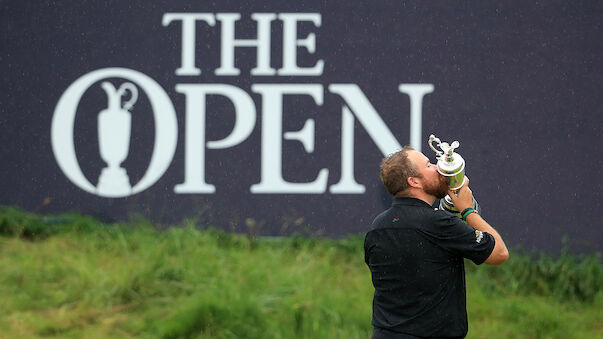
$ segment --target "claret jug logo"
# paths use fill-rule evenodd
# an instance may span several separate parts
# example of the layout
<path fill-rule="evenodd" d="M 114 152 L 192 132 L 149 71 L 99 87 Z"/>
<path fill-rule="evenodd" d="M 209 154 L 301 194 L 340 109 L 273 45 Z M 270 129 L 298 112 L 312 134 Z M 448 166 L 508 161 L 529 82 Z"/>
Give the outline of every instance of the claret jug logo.
<path fill-rule="evenodd" d="M 99 113 L 98 118 L 98 133 L 100 153 L 103 160 L 107 163 L 107 167 L 103 169 L 99 178 L 97 187 L 98 193 L 104 196 L 121 196 L 131 194 L 131 186 L 126 170 L 119 166 L 128 156 L 131 130 L 131 116 L 129 111 L 137 100 L 138 96 L 138 90 L 132 83 L 128 82 L 123 84 L 117 89 L 109 82 L 104 81 L 101 86 L 106 93 L 108 99 L 107 108 Z M 121 99 L 127 90 L 131 93 L 131 98 L 121 107 Z"/>
<path fill-rule="evenodd" d="M 255 68 L 249 70 L 250 77 L 277 76 L 297 77 L 321 77 L 326 66 L 324 60 L 315 57 L 317 34 L 311 33 L 299 38 L 298 26 L 319 28 L 322 22 L 321 13 L 252 13 L 250 19 L 256 22 L 257 39 L 240 39 L 235 37 L 235 25 L 242 16 L 237 13 L 165 13 L 161 25 L 181 34 L 181 65 L 174 70 L 174 76 L 187 76 L 187 83 L 177 83 L 174 91 L 185 96 L 184 118 L 184 181 L 174 187 L 174 192 L 180 194 L 213 194 L 217 188 L 205 179 L 205 150 L 229 148 L 240 144 L 250 136 L 256 125 L 257 115 L 261 113 L 261 174 L 258 182 L 248 187 L 252 194 L 324 194 L 364 194 L 365 186 L 357 182 L 354 173 L 354 128 L 358 122 L 364 129 L 384 156 L 401 148 L 400 144 L 357 84 L 351 83 L 334 83 L 323 85 L 324 79 L 315 83 L 251 83 L 250 90 L 261 98 L 258 104 L 262 112 L 256 112 L 256 104 L 251 94 L 234 84 L 218 83 L 189 83 L 191 78 L 208 71 L 197 57 L 197 30 L 211 29 L 220 21 L 220 67 L 214 69 L 215 76 L 238 77 L 242 73 L 236 64 L 235 54 L 241 48 L 256 48 Z M 150 77 L 134 70 L 123 68 L 104 68 L 85 74 L 68 87 L 59 100 L 54 113 L 51 129 L 52 148 L 58 164 L 69 180 L 85 191 L 103 197 L 126 197 L 144 190 L 157 182 L 171 164 L 177 146 L 178 132 L 176 113 L 172 102 L 162 87 Z M 298 96 L 310 98 L 317 107 L 323 106 L 325 95 L 337 96 L 342 103 L 340 112 L 324 112 L 341 117 L 340 179 L 328 187 L 329 168 L 322 168 L 314 173 L 306 173 L 309 179 L 304 182 L 288 182 L 283 175 L 283 140 L 299 142 L 307 153 L 314 153 L 316 121 L 306 118 L 302 128 L 296 131 L 283 131 L 283 102 L 285 97 Z M 91 86 L 100 86 L 105 92 L 105 105 L 98 108 L 97 120 L 99 153 L 104 164 L 96 185 L 87 179 L 78 163 L 74 143 L 74 121 L 82 97 Z M 142 92 L 149 100 L 153 111 L 155 135 L 150 163 L 140 181 L 133 183 L 122 163 L 128 157 L 133 115 L 137 115 L 136 101 Z M 229 135 L 220 140 L 206 140 L 206 100 L 210 96 L 222 96 L 233 104 L 235 115 L 235 124 Z M 410 98 L 410 145 L 419 150 L 421 146 L 422 103 L 424 96 L 434 91 L 433 84 L 412 84 L 400 83 L 397 90 Z M 274 69 L 271 62 L 272 30 L 282 28 L 282 68 Z M 299 51 L 304 51 L 304 59 L 298 58 Z"/>
<path fill-rule="evenodd" d="M 72 182 L 85 191 L 104 197 L 124 197 L 140 192 L 152 185 L 160 178 L 171 163 L 177 145 L 177 123 L 175 111 L 171 101 L 163 89 L 154 80 L 143 74 L 132 70 L 119 68 L 107 68 L 89 73 L 75 81 L 64 93 L 57 104 L 52 121 L 51 136 L 53 152 L 61 169 Z M 107 80 L 100 83 L 107 96 L 107 105 L 98 115 L 99 152 L 107 167 L 103 168 L 96 187 L 85 177 L 77 161 L 73 139 L 75 117 L 79 102 L 87 89 L 100 81 L 109 78 L 120 78 L 126 80 L 118 87 Z M 138 97 L 138 88 L 144 91 L 151 102 L 155 123 L 155 137 L 153 151 L 149 167 L 139 182 L 132 185 L 125 169 L 120 166 L 129 153 L 131 125 L 131 114 L 136 114 L 134 106 Z M 125 97 L 125 104 L 121 103 Z"/>

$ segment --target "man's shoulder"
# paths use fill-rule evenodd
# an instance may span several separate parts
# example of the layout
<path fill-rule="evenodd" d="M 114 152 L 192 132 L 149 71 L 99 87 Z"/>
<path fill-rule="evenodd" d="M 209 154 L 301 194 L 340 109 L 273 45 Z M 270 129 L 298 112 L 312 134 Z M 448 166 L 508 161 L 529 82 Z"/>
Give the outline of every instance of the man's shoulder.
<path fill-rule="evenodd" d="M 455 216 L 450 213 L 442 209 L 432 207 L 427 205 L 423 206 L 395 206 L 402 212 L 407 215 L 416 217 L 428 223 L 431 222 L 437 222 L 443 220 L 447 220 Z"/>
<path fill-rule="evenodd" d="M 444 210 L 438 209 L 433 209 L 433 211 L 425 216 L 429 219 L 424 224 L 424 231 L 429 234 L 447 237 L 459 233 L 465 233 L 471 228 L 458 217 Z"/>
<path fill-rule="evenodd" d="M 387 225 L 391 215 L 392 215 L 392 209 L 394 208 L 390 208 L 386 210 L 377 215 L 373 220 L 371 229 L 375 229 Z"/>
<path fill-rule="evenodd" d="M 432 213 L 430 213 L 430 215 L 435 221 L 450 220 L 459 219 L 455 215 L 449 212 L 439 208 L 433 208 Z"/>
<path fill-rule="evenodd" d="M 448 213 L 428 206 L 406 206 L 395 205 L 377 215 L 374 219 L 371 226 L 371 230 L 383 228 L 394 228 L 414 226 L 419 227 L 423 224 L 427 224 L 435 222 L 440 219 L 452 216 Z"/>

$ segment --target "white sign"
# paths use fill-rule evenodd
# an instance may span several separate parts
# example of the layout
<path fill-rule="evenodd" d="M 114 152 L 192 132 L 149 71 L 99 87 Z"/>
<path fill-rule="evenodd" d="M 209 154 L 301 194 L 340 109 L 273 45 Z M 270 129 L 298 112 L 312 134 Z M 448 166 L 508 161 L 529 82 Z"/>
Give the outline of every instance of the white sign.
<path fill-rule="evenodd" d="M 52 147 L 60 168 L 75 185 L 88 192 L 104 197 L 125 197 L 142 191 L 154 184 L 165 172 L 171 163 L 177 145 L 178 133 L 176 114 L 171 100 L 161 86 L 148 76 L 134 70 L 122 68 L 107 68 L 90 72 L 77 79 L 62 95 L 55 110 L 52 123 Z M 308 182 L 288 182 L 282 177 L 282 139 L 299 141 L 309 154 L 314 151 L 316 121 L 308 118 L 300 131 L 283 131 L 283 99 L 292 96 L 309 96 L 318 107 L 323 106 L 325 92 L 338 96 L 344 101 L 341 110 L 341 176 L 339 181 L 328 188 L 331 194 L 361 194 L 365 192 L 365 186 L 357 182 L 354 176 L 354 123 L 358 121 L 385 156 L 402 148 L 363 92 L 355 83 L 331 84 L 325 89 L 322 84 L 304 83 L 259 83 L 251 85 L 251 92 L 261 95 L 261 176 L 258 183 L 250 186 L 250 193 L 293 194 L 321 194 L 326 193 L 329 169 L 323 168 L 311 176 L 316 178 Z M 257 66 L 250 71 L 251 76 L 319 76 L 323 74 L 324 62 L 318 59 L 312 67 L 298 67 L 296 50 L 301 47 L 314 54 L 317 36 L 313 33 L 302 39 L 297 38 L 297 25 L 305 21 L 320 28 L 322 18 L 319 13 L 255 13 L 250 17 L 257 22 L 257 39 L 236 39 L 234 35 L 235 22 L 241 18 L 238 13 L 166 13 L 163 18 L 164 27 L 180 20 L 182 27 L 182 53 L 181 66 L 174 71 L 177 76 L 193 76 L 202 74 L 196 63 L 196 23 L 201 21 L 213 27 L 218 19 L 221 24 L 221 66 L 214 71 L 219 76 L 237 76 L 241 73 L 234 63 L 235 47 L 255 47 L 257 51 Z M 226 84 L 181 83 L 176 85 L 175 90 L 185 96 L 185 148 L 184 181 L 173 188 L 179 194 L 210 194 L 216 192 L 216 187 L 205 180 L 205 149 L 222 149 L 235 146 L 247 139 L 256 126 L 256 106 L 250 94 L 237 86 Z M 99 82 L 107 96 L 107 107 L 99 107 L 98 124 L 100 157 L 107 163 L 95 185 L 85 177 L 77 161 L 73 137 L 75 118 L 79 102 L 86 91 Z M 155 121 L 155 137 L 152 156 L 148 169 L 140 181 L 132 186 L 125 169 L 120 166 L 129 153 L 131 114 L 136 114 L 135 104 L 139 88 L 150 99 Z M 206 98 L 213 95 L 223 96 L 232 102 L 235 112 L 235 125 L 231 133 L 222 140 L 206 141 Z M 422 103 L 424 96 L 434 91 L 433 84 L 399 84 L 398 91 L 408 95 L 410 100 L 410 144 L 416 149 L 421 150 Z M 270 67 L 271 23 L 277 19 L 281 20 L 283 29 L 283 67 L 277 70 Z M 120 84 L 103 81 L 110 78 L 125 79 Z M 127 100 L 122 107 L 122 99 Z"/>

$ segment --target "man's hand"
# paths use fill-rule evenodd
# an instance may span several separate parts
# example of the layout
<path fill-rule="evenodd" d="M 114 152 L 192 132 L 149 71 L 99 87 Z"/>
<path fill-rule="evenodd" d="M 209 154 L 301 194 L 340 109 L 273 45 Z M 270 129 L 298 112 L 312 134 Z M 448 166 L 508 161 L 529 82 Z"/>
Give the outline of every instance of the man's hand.
<path fill-rule="evenodd" d="M 481 216 L 476 213 L 472 213 L 467 216 L 466 221 L 468 225 L 478 230 L 491 234 L 495 240 L 495 246 L 492 252 L 485 262 L 486 264 L 497 265 L 504 263 L 508 259 L 509 254 L 505 244 L 502 238 L 498 232 L 484 220 Z M 465 183 L 461 188 L 455 191 L 449 190 L 448 194 L 450 197 L 455 207 L 460 211 L 462 211 L 466 208 L 473 207 L 473 197 L 471 189 L 468 187 L 469 179 L 465 176 Z"/>
<path fill-rule="evenodd" d="M 473 197 L 471 189 L 469 187 L 469 178 L 465 176 L 465 181 L 463 186 L 459 189 L 455 190 L 449 190 L 448 193 L 454 205 L 459 211 L 463 211 L 464 209 L 473 207 Z"/>

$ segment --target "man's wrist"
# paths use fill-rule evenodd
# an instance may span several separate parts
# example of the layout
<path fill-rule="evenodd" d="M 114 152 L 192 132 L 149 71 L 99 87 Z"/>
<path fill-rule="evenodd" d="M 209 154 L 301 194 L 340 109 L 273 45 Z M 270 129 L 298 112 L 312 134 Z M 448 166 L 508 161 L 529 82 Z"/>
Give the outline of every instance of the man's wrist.
<path fill-rule="evenodd" d="M 477 214 L 477 211 L 471 207 L 469 207 L 462 210 L 460 214 L 461 214 L 462 220 L 466 221 L 467 217 L 471 214 L 473 213 Z"/>
<path fill-rule="evenodd" d="M 460 206 L 454 205 L 458 210 L 461 215 L 467 210 L 470 208 L 473 208 L 473 204 L 470 204 L 466 205 L 462 205 Z"/>

